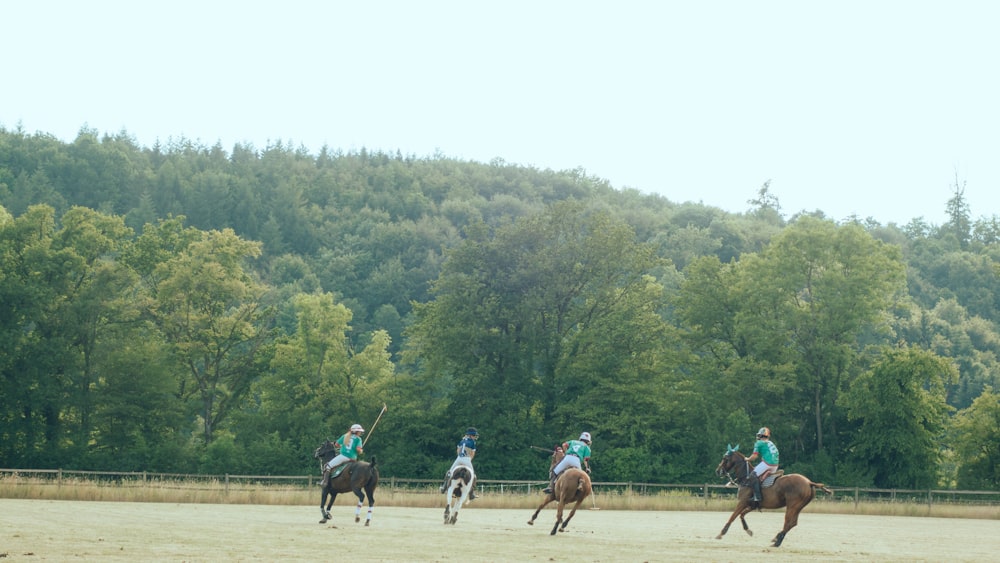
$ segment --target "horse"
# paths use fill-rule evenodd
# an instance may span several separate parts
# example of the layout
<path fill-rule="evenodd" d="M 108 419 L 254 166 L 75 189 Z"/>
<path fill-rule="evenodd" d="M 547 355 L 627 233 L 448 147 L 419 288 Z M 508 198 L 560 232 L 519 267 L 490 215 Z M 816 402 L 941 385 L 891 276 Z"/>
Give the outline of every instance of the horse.
<path fill-rule="evenodd" d="M 528 522 L 529 526 L 533 524 L 540 511 L 547 505 L 554 501 L 558 501 L 556 521 L 549 535 L 555 535 L 557 531 L 564 532 L 566 527 L 582 503 L 592 492 L 592 485 L 589 475 L 581 469 L 570 467 L 560 474 L 552 490 L 538 507 Z M 550 467 L 550 472 L 566 456 L 562 448 L 557 446 L 553 452 Z M 567 518 L 563 520 L 564 507 L 575 500 L 575 504 Z"/>
<path fill-rule="evenodd" d="M 800 474 L 784 474 L 780 471 L 775 475 L 768 476 L 762 484 L 760 508 L 776 509 L 786 507 L 783 529 L 772 539 L 772 547 L 779 547 L 787 533 L 797 525 L 798 516 L 802 509 L 812 501 L 815 496 L 815 488 L 830 494 L 834 493 L 822 483 L 816 483 Z M 725 535 L 734 519 L 739 516 L 744 530 L 751 536 L 753 535 L 746 522 L 745 515 L 753 510 L 751 503 L 753 491 L 747 480 L 752 470 L 747 459 L 738 449 L 738 445 L 734 448 L 730 445 L 716 469 L 716 474 L 721 477 L 726 476 L 730 482 L 738 484 L 737 505 L 734 511 L 716 539 L 720 539 Z M 766 485 L 773 480 L 773 485 Z"/>
<path fill-rule="evenodd" d="M 330 510 L 338 493 L 353 492 L 358 500 L 355 512 L 355 523 L 360 522 L 360 513 L 366 495 L 368 502 L 368 508 L 365 526 L 369 526 L 371 521 L 374 503 L 374 493 L 379 480 L 379 473 L 376 464 L 376 457 L 372 456 L 371 462 L 357 461 L 348 462 L 342 471 L 335 478 L 332 474 L 322 492 L 320 507 L 322 518 L 318 523 L 323 524 L 331 519 Z M 336 455 L 334 443 L 328 439 L 315 450 L 313 458 L 321 460 L 321 469 Z"/>
<path fill-rule="evenodd" d="M 458 513 L 461 507 L 466 503 L 475 480 L 475 473 L 470 463 L 469 465 L 459 465 L 453 470 L 446 489 L 445 494 L 446 505 L 444 511 L 444 524 L 456 524 Z"/>

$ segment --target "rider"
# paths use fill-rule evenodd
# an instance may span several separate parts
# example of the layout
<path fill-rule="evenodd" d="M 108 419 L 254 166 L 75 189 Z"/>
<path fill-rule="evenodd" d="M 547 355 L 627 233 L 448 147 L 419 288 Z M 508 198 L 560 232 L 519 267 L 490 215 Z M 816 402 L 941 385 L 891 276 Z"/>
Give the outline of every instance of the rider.
<path fill-rule="evenodd" d="M 452 465 L 446 474 L 444 483 L 440 488 L 440 492 L 445 492 L 452 474 L 456 467 L 460 465 L 466 466 L 472 469 L 472 461 L 476 453 L 476 441 L 479 436 L 477 429 L 473 427 L 469 427 L 463 437 L 456 446 L 456 458 Z M 475 483 L 475 478 L 470 486 L 469 501 L 476 498 L 474 491 Z"/>
<path fill-rule="evenodd" d="M 365 431 L 363 427 L 359 424 L 353 424 L 350 428 L 348 432 L 338 438 L 335 442 L 335 446 L 339 454 L 329 461 L 324 468 L 321 486 L 325 488 L 329 480 L 329 476 L 334 468 L 347 462 L 357 460 L 358 456 L 363 453 L 363 443 L 361 436 Z"/>
<path fill-rule="evenodd" d="M 587 473 L 591 472 L 589 465 L 589 460 L 592 452 L 590 447 L 591 441 L 591 436 L 589 432 L 582 432 L 578 440 L 570 440 L 562 444 L 562 449 L 566 454 L 562 460 L 553 469 L 550 476 L 551 482 L 549 487 L 542 491 L 550 495 L 555 487 L 555 483 L 559 474 L 569 467 L 574 467 L 581 470 L 581 460 Z"/>
<path fill-rule="evenodd" d="M 779 462 L 779 450 L 771 440 L 771 433 L 768 427 L 761 427 L 756 434 L 757 440 L 751 453 L 747 458 L 747 462 L 752 464 L 755 458 L 759 456 L 761 460 L 749 476 L 750 484 L 753 490 L 752 508 L 759 508 L 761 498 L 761 484 L 767 476 L 778 468 Z"/>

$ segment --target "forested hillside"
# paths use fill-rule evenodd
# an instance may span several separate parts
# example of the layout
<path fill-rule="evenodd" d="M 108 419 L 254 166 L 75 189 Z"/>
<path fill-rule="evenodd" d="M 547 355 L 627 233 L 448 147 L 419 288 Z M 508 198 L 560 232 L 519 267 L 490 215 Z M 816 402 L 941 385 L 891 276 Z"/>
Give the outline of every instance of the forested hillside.
<path fill-rule="evenodd" d="M 365 446 L 390 476 L 436 478 L 451 464 L 456 441 L 470 424 L 482 434 L 476 468 L 484 479 L 546 478 L 547 460 L 536 450 L 589 430 L 593 435 L 595 480 L 705 482 L 729 443 L 749 450 L 757 427 L 770 426 L 786 469 L 842 486 L 1000 488 L 1000 268 L 1000 220 L 988 210 L 969 210 L 961 186 L 954 186 L 946 224 L 881 224 L 870 218 L 835 222 L 819 213 L 786 215 L 766 184 L 748 196 L 747 211 L 741 214 L 616 188 L 583 172 L 368 152 L 307 151 L 287 146 L 202 146 L 185 140 L 140 147 L 125 132 L 112 137 L 84 129 L 71 144 L 46 135 L 0 130 L 0 467 L 290 474 L 316 471 L 311 452 L 319 442 L 357 423 L 370 427 L 385 404 L 388 409 Z"/>

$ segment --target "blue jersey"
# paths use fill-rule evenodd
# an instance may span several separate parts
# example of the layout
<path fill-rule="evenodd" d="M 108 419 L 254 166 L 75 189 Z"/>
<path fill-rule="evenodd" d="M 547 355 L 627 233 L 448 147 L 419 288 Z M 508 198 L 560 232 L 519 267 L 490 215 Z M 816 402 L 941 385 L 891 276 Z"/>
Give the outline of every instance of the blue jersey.
<path fill-rule="evenodd" d="M 467 457 L 471 454 L 468 452 L 475 452 L 476 448 L 476 444 L 475 440 L 467 436 L 462 438 L 457 446 L 458 453 L 458 457 Z"/>

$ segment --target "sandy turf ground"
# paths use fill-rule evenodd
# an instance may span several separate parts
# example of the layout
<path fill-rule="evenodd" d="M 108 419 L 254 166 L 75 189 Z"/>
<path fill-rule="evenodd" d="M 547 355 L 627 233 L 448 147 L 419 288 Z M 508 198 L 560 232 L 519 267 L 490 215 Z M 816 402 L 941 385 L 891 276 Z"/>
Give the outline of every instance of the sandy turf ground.
<path fill-rule="evenodd" d="M 0 558 L 6 561 L 444 561 L 632 562 L 659 561 L 779 562 L 790 561 L 995 561 L 1000 547 L 1000 521 L 984 520 L 816 514 L 805 511 L 780 548 L 770 548 L 770 541 L 782 526 L 783 512 L 752 513 L 747 519 L 754 536 L 747 535 L 736 520 L 724 539 L 715 539 L 729 515 L 721 512 L 668 512 L 579 510 L 565 532 L 549 536 L 556 512 L 551 506 L 542 511 L 533 527 L 526 524 L 532 510 L 478 509 L 474 503 L 461 510 L 456 526 L 442 525 L 442 509 L 376 506 L 371 528 L 353 522 L 353 506 L 338 503 L 328 524 L 318 524 L 319 509 L 301 506 L 174 504 L 21 500 L 0 500 Z"/>

